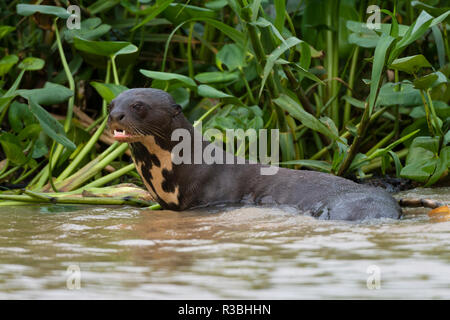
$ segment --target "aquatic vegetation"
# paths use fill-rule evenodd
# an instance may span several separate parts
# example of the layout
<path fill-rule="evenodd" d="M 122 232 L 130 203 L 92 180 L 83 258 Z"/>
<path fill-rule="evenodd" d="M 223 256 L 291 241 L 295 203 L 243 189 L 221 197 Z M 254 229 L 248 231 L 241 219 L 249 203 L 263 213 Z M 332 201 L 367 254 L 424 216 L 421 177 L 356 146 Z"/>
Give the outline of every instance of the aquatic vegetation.
<path fill-rule="evenodd" d="M 69 1 L 14 1 L 0 3 L 0 157 L 0 184 L 6 188 L 26 188 L 30 193 L 22 195 L 36 199 L 44 192 L 73 192 L 88 187 L 100 187 L 127 181 L 140 182 L 129 157 L 128 146 L 113 141 L 106 129 L 107 106 L 114 97 L 128 88 L 149 86 L 169 91 L 190 121 L 203 120 L 203 129 L 280 129 L 280 151 L 283 165 L 298 169 L 302 167 L 345 176 L 367 177 L 375 173 L 390 174 L 414 180 L 428 187 L 447 178 L 450 161 L 450 108 L 448 27 L 450 8 L 443 7 L 444 0 L 425 4 L 419 1 L 379 1 L 380 25 L 374 29 L 370 23 L 373 13 L 367 13 L 368 1 L 360 0 L 227 0 L 177 2 L 172 0 L 120 0 L 75 1 L 81 12 L 79 28 L 70 29 L 65 21 L 74 17 L 66 10 Z"/>

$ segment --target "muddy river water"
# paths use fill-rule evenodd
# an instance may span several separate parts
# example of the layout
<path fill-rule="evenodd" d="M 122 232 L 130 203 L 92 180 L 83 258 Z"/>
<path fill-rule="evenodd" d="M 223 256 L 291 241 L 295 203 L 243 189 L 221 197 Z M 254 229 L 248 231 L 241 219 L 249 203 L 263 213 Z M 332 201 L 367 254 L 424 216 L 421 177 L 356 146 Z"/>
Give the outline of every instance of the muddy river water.
<path fill-rule="evenodd" d="M 331 221 L 320 221 L 297 214 L 292 208 L 230 207 L 187 212 L 153 211 L 128 207 L 44 206 L 22 206 L 18 207 L 0 207 L 0 299 L 104 299 L 211 299 L 215 298 L 258 299 L 329 299 L 450 298 L 450 222 L 432 222 L 426 214 L 429 209 L 409 209 L 403 220 L 377 220 L 354 223 Z M 450 203 L 450 188 L 408 190 L 403 196 L 422 196 Z"/>

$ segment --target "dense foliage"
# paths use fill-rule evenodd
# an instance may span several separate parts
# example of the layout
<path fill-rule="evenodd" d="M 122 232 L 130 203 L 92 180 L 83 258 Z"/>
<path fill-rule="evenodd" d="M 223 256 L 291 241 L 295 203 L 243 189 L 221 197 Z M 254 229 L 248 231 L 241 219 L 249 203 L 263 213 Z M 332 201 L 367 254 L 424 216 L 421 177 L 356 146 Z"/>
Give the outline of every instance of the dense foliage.
<path fill-rule="evenodd" d="M 163 89 L 171 93 L 190 121 L 203 120 L 203 128 L 280 129 L 280 150 L 284 165 L 297 168 L 304 167 L 340 175 L 365 177 L 374 173 L 389 173 L 431 185 L 446 178 L 450 162 L 450 106 L 448 25 L 450 12 L 447 1 L 401 1 L 326 0 L 223 0 L 178 2 L 173 0 L 23 1 L 0 2 L 0 101 L 1 145 L 0 182 L 4 185 L 27 185 L 29 190 L 74 191 L 82 187 L 97 187 L 137 178 L 133 165 L 129 163 L 126 144 L 114 143 L 105 128 L 108 103 L 119 93 L 128 88 L 151 87 Z M 71 19 L 66 9 L 71 4 L 81 7 L 81 29 L 69 29 L 65 19 Z M 365 11 L 374 2 L 380 7 L 381 26 L 371 30 L 366 22 L 372 14 Z"/>

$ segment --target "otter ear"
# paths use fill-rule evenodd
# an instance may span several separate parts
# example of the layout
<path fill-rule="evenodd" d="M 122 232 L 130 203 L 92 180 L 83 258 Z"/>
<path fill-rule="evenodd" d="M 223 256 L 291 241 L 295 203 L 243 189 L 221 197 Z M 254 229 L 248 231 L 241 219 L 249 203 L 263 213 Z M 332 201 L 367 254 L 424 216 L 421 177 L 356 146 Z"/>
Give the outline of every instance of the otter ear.
<path fill-rule="evenodd" d="M 177 116 L 178 114 L 182 113 L 182 107 L 180 105 L 176 104 L 172 105 L 173 109 L 174 107 L 174 112 L 173 117 Z"/>

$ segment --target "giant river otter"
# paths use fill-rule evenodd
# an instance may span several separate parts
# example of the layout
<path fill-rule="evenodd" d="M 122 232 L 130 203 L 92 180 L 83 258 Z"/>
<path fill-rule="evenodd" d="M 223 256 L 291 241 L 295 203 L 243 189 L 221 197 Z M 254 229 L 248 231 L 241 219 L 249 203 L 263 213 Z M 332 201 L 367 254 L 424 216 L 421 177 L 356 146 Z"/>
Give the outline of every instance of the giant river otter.
<path fill-rule="evenodd" d="M 320 219 L 357 220 L 376 218 L 386 218 L 399 219 L 403 213 L 396 200 L 384 190 L 359 184 L 349 180 L 329 174 L 311 171 L 280 168 L 275 175 L 261 175 L 261 164 L 173 164 L 171 151 L 179 141 L 172 141 L 171 134 L 175 129 L 184 128 L 194 135 L 195 129 L 184 116 L 180 108 L 169 94 L 161 90 L 153 89 L 131 89 L 122 93 L 110 103 L 109 126 L 116 140 L 129 143 L 137 170 L 149 192 L 164 209 L 178 210 L 223 204 L 241 203 L 245 204 L 286 205 L 295 207 L 304 212 Z M 204 140 L 201 147 L 219 148 Z"/>

